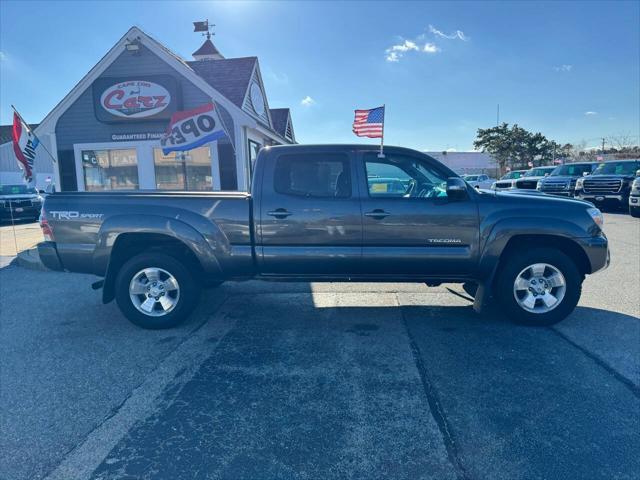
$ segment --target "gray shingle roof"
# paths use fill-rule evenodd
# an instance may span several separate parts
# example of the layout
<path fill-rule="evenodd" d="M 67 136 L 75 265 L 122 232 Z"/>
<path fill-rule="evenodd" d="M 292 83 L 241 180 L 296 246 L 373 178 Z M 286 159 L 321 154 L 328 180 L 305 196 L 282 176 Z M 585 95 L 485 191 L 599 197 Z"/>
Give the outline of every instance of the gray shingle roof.
<path fill-rule="evenodd" d="M 12 141 L 12 131 L 13 125 L 0 125 L 0 145 Z M 40 124 L 28 124 L 32 131 Z"/>
<path fill-rule="evenodd" d="M 210 39 L 206 39 L 202 46 L 192 54 L 194 57 L 200 55 L 218 55 L 220 54 Z"/>
<path fill-rule="evenodd" d="M 271 119 L 272 119 L 273 129 L 279 134 L 284 137 L 286 133 L 287 122 L 289 115 L 289 108 L 278 108 L 276 109 L 270 109 Z"/>
<path fill-rule="evenodd" d="M 254 66 L 257 61 L 257 57 L 243 57 L 239 58 L 234 58 L 215 60 L 189 61 L 187 63 L 195 72 L 214 88 L 240 108 L 242 108 L 245 95 L 252 77 Z"/>

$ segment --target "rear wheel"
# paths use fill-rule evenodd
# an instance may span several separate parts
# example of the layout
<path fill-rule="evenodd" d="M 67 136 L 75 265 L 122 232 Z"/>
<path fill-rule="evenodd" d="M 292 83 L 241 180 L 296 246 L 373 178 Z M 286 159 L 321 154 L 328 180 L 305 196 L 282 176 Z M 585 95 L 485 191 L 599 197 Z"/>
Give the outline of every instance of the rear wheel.
<path fill-rule="evenodd" d="M 117 303 L 122 313 L 133 323 L 145 329 L 164 329 L 176 326 L 185 320 L 196 306 L 200 291 L 200 286 L 187 267 L 177 259 L 171 256 L 159 253 L 143 253 L 132 258 L 123 265 L 116 278 L 115 289 Z"/>
<path fill-rule="evenodd" d="M 562 320 L 573 311 L 579 300 L 581 293 L 582 276 L 572 259 L 559 250 L 551 248 L 533 248 L 521 254 L 511 254 L 504 262 L 498 278 L 496 295 L 504 311 L 511 320 L 521 324 L 542 326 L 554 324 Z"/>

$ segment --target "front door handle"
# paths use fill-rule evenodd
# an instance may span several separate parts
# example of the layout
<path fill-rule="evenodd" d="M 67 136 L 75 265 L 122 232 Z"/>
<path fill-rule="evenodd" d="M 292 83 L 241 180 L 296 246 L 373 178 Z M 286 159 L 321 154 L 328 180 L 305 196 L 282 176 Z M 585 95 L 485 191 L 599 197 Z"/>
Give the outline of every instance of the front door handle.
<path fill-rule="evenodd" d="M 374 210 L 370 212 L 366 212 L 364 215 L 368 217 L 371 217 L 378 220 L 383 219 L 391 214 L 387 212 L 382 209 L 374 209 Z"/>
<path fill-rule="evenodd" d="M 292 213 L 283 208 L 279 208 L 273 211 L 268 211 L 267 214 L 268 215 L 272 216 L 278 219 L 284 219 L 291 215 L 292 215 Z"/>

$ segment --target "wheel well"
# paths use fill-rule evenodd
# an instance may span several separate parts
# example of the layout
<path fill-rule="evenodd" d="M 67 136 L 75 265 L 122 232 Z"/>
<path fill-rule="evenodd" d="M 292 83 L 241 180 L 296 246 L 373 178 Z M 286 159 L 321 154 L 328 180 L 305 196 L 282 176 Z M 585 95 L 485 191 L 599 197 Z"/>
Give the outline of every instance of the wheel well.
<path fill-rule="evenodd" d="M 114 299 L 115 293 L 115 280 L 122 265 L 131 258 L 141 253 L 158 252 L 174 257 L 186 263 L 189 269 L 194 273 L 197 278 L 201 278 L 205 275 L 202 266 L 193 252 L 185 243 L 168 235 L 152 233 L 125 233 L 118 236 L 112 248 L 103 288 L 103 302 L 107 303 Z"/>
<path fill-rule="evenodd" d="M 561 251 L 573 260 L 579 271 L 583 276 L 591 272 L 591 264 L 586 254 L 580 245 L 571 239 L 564 237 L 549 235 L 516 235 L 509 239 L 500 257 L 499 265 L 504 265 L 503 260 L 515 251 L 535 247 L 541 247 L 554 248 Z"/>

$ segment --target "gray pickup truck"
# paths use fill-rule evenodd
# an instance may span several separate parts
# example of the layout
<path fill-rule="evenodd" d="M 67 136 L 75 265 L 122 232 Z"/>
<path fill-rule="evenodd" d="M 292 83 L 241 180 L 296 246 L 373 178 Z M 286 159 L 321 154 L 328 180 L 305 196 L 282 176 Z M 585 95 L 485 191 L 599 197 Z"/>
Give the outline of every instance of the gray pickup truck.
<path fill-rule="evenodd" d="M 115 299 L 125 317 L 143 328 L 169 328 L 184 320 L 193 309 L 203 288 L 213 287 L 226 280 L 333 281 L 461 283 L 473 298 L 476 312 L 495 302 L 510 319 L 524 324 L 549 325 L 566 317 L 577 306 L 584 277 L 608 266 L 609 260 L 608 241 L 602 230 L 602 213 L 587 202 L 535 193 L 518 194 L 478 191 L 432 157 L 409 149 L 385 146 L 385 157 L 380 157 L 375 147 L 362 145 L 293 146 L 264 147 L 257 158 L 251 193 L 147 191 L 91 193 L 57 193 L 47 197 L 40 222 L 47 241 L 38 245 L 41 260 L 51 269 L 90 273 L 103 277 L 93 288 L 103 288 L 103 302 Z"/>

